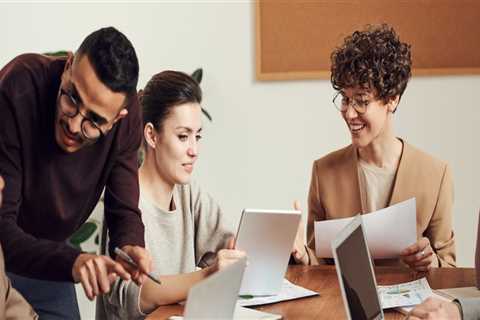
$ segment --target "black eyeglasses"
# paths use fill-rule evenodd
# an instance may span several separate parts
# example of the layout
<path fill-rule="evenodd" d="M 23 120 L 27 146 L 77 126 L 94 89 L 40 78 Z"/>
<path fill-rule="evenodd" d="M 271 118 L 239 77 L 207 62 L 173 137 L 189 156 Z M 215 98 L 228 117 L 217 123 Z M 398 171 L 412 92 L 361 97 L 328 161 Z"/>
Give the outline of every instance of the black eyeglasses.
<path fill-rule="evenodd" d="M 364 114 L 367 110 L 368 105 L 371 103 L 371 100 L 351 99 L 345 96 L 344 95 L 342 91 L 338 91 L 335 95 L 332 101 L 335 107 L 335 108 L 341 112 L 346 112 L 348 108 L 349 105 L 351 105 L 355 111 L 359 114 Z"/>
<path fill-rule="evenodd" d="M 100 129 L 100 125 L 93 120 L 87 116 L 80 112 L 80 104 L 76 98 L 69 92 L 60 87 L 60 109 L 63 114 L 70 118 L 74 118 L 79 114 L 83 117 L 81 124 L 81 132 L 84 139 L 93 142 L 104 136 L 106 134 Z"/>

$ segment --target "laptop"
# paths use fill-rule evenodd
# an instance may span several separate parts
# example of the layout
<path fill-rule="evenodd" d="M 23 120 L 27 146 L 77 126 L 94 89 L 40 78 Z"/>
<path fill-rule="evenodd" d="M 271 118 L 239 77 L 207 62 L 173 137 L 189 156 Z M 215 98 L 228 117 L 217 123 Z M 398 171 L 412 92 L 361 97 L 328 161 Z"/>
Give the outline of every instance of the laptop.
<path fill-rule="evenodd" d="M 184 313 L 184 319 L 232 319 L 235 311 L 238 294 L 246 264 L 246 258 L 243 258 L 221 271 L 217 272 L 194 286 L 190 289 L 188 295 Z"/>
<path fill-rule="evenodd" d="M 241 217 L 236 239 L 236 243 L 235 247 L 246 252 L 248 257 L 249 262 L 245 272 L 240 290 L 240 295 L 248 295 L 259 296 L 274 295 L 279 293 L 281 289 L 301 217 L 301 212 L 294 210 L 270 210 L 244 209 Z"/>
<path fill-rule="evenodd" d="M 243 258 L 225 269 L 214 274 L 192 287 L 189 292 L 185 307 L 183 316 L 171 316 L 168 320 L 197 319 L 231 319 L 272 320 L 282 319 L 282 315 L 273 314 L 242 307 L 237 302 L 238 294 L 246 264 L 246 258 Z"/>
<path fill-rule="evenodd" d="M 343 300 L 348 320 L 371 320 L 384 319 L 384 316 L 379 297 L 371 259 L 366 240 L 362 219 L 359 215 L 343 229 L 342 229 L 331 243 L 338 277 Z"/>

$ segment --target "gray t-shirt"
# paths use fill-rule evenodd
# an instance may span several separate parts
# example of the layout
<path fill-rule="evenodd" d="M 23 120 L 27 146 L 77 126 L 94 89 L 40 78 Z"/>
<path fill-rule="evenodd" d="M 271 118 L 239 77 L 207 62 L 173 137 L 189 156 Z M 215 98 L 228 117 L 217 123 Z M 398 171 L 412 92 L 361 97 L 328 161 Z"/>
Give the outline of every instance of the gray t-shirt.
<path fill-rule="evenodd" d="M 208 193 L 202 191 L 197 183 L 193 182 L 185 185 L 175 185 L 173 193 L 172 211 L 165 211 L 156 206 L 140 191 L 139 207 L 142 213 L 142 220 L 145 226 L 145 245 L 152 257 L 154 269 L 153 275 L 163 275 L 193 272 L 198 267 L 206 267 L 214 261 L 216 252 L 224 247 L 228 238 L 233 235 L 229 230 L 221 210 L 218 205 Z M 140 289 L 136 284 L 130 281 L 117 280 L 112 287 L 111 292 L 97 299 L 96 319 L 143 319 L 146 315 L 141 312 L 139 304 Z"/>

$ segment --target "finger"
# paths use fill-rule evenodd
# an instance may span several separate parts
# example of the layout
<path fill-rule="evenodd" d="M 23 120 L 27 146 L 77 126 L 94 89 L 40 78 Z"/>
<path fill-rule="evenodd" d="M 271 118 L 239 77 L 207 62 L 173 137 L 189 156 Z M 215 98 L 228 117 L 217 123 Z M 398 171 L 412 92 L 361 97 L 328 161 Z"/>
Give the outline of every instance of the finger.
<path fill-rule="evenodd" d="M 430 256 L 418 261 L 413 264 L 415 267 L 420 266 L 428 266 L 432 264 L 433 260 L 433 256 L 431 254 Z"/>
<path fill-rule="evenodd" d="M 110 273 L 109 274 L 107 273 L 108 280 L 110 284 L 110 285 L 114 282 L 115 282 L 118 277 L 118 276 L 119 275 L 114 272 Z"/>
<path fill-rule="evenodd" d="M 137 265 L 139 270 L 144 273 L 152 272 L 151 271 L 151 265 L 152 265 L 150 256 L 147 251 L 143 248 L 136 246 L 134 247 L 129 247 L 127 254 L 129 254 L 134 261 Z"/>
<path fill-rule="evenodd" d="M 242 258 L 246 256 L 246 252 L 245 251 L 237 250 L 225 249 L 223 249 L 218 252 L 218 258 L 221 259 L 238 259 Z"/>
<path fill-rule="evenodd" d="M 114 273 L 119 276 L 124 280 L 128 280 L 127 281 L 131 279 L 130 272 L 127 271 L 126 268 L 131 268 L 129 265 L 125 266 L 123 261 L 121 262 L 117 262 L 106 256 L 102 256 L 103 261 L 104 260 L 108 275 Z"/>
<path fill-rule="evenodd" d="M 98 282 L 100 287 L 100 291 L 102 294 L 107 293 L 110 291 L 110 283 L 105 264 L 103 260 L 101 259 L 94 259 L 94 264 L 97 275 Z"/>
<path fill-rule="evenodd" d="M 86 266 L 88 271 L 88 275 L 91 287 L 92 287 L 93 295 L 94 297 L 98 295 L 99 293 L 99 289 L 97 277 L 95 267 L 93 262 L 92 260 L 94 259 L 89 259 L 91 260 L 87 260 L 85 264 Z"/>
<path fill-rule="evenodd" d="M 403 256 L 402 259 L 405 262 L 409 264 L 414 264 L 417 262 L 427 259 L 432 259 L 433 251 L 426 251 L 422 250 L 422 251 L 406 256 Z"/>
<path fill-rule="evenodd" d="M 293 205 L 294 210 L 301 211 L 301 209 L 300 202 L 298 200 L 294 200 Z"/>
<path fill-rule="evenodd" d="M 401 255 L 409 255 L 422 251 L 427 250 L 430 246 L 430 242 L 428 238 L 424 237 L 422 237 L 415 243 L 408 247 L 403 251 L 402 251 Z"/>
<path fill-rule="evenodd" d="M 235 237 L 231 236 L 233 237 L 231 237 L 227 240 L 227 244 L 226 249 L 234 249 L 235 247 Z"/>
<path fill-rule="evenodd" d="M 85 294 L 89 300 L 92 300 L 93 298 L 92 288 L 90 285 L 90 283 L 88 277 L 88 273 L 86 267 L 82 266 L 79 270 L 80 277 L 80 281 L 84 290 Z"/>
<path fill-rule="evenodd" d="M 412 316 L 416 317 L 420 319 L 426 318 L 428 315 L 428 310 L 427 312 L 424 308 L 423 310 L 423 306 L 418 306 L 412 310 L 410 314 L 410 316 Z"/>

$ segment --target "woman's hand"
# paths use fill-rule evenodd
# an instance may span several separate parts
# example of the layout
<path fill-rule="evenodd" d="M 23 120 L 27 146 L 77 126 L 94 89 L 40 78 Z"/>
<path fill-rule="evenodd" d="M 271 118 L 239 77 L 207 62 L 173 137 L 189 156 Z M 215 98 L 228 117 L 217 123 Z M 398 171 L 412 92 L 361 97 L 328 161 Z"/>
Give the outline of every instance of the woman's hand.
<path fill-rule="evenodd" d="M 215 262 L 212 266 L 212 271 L 215 272 L 220 271 L 224 269 L 230 265 L 247 256 L 244 251 L 234 249 L 235 243 L 235 239 L 236 238 L 232 237 L 228 240 L 226 248 L 218 251 Z"/>
<path fill-rule="evenodd" d="M 414 308 L 408 315 L 407 320 L 433 319 L 438 320 L 460 320 L 461 318 L 460 310 L 457 304 L 432 298 L 428 298 L 422 303 Z"/>
<path fill-rule="evenodd" d="M 296 236 L 293 247 L 291 253 L 296 263 L 306 265 L 310 265 L 310 260 L 306 249 L 304 228 L 303 219 L 301 220 L 298 227 Z M 298 200 L 295 200 L 293 205 L 294 209 L 301 212 L 300 204 L 299 204 Z"/>
<path fill-rule="evenodd" d="M 433 265 L 437 258 L 430 244 L 430 240 L 426 237 L 422 237 L 414 244 L 408 247 L 402 251 L 400 256 L 402 260 L 411 268 L 417 271 L 422 272 L 426 272 L 433 267 Z"/>

